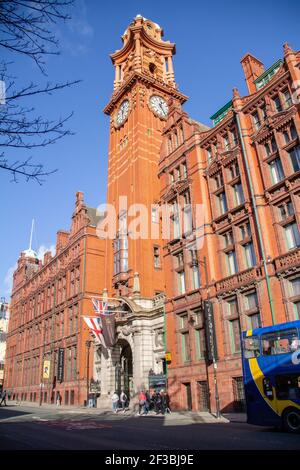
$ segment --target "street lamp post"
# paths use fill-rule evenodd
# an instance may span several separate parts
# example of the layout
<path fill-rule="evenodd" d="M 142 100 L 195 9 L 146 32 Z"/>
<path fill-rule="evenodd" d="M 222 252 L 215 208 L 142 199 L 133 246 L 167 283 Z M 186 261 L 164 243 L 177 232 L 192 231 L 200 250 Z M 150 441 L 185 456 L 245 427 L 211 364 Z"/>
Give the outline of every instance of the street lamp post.
<path fill-rule="evenodd" d="M 86 367 L 87 371 L 86 384 L 87 390 L 86 401 L 86 405 L 88 408 L 89 394 L 89 358 L 90 354 L 89 354 L 92 341 L 91 340 L 87 340 L 86 342 L 87 356 L 87 363 Z"/>
<path fill-rule="evenodd" d="M 215 391 L 216 413 L 217 418 L 221 418 L 220 407 L 220 402 L 218 390 L 217 373 L 217 362 L 215 352 L 216 351 L 215 344 L 215 339 L 213 329 L 213 313 L 210 308 L 210 293 L 209 288 L 208 277 L 206 257 L 204 255 L 203 261 L 205 273 L 206 282 L 207 298 L 207 303 L 208 313 L 206 321 L 210 322 L 208 325 L 210 333 L 210 346 L 213 365 L 213 371 Z"/>
<path fill-rule="evenodd" d="M 41 378 L 40 389 L 39 406 L 42 406 L 43 399 L 43 395 L 44 381 L 43 382 L 44 376 L 44 365 L 45 347 L 45 339 L 46 331 L 45 324 L 44 322 L 42 329 L 42 352 L 41 371 Z M 37 326 L 40 333 L 40 329 L 38 325 L 38 323 Z"/>

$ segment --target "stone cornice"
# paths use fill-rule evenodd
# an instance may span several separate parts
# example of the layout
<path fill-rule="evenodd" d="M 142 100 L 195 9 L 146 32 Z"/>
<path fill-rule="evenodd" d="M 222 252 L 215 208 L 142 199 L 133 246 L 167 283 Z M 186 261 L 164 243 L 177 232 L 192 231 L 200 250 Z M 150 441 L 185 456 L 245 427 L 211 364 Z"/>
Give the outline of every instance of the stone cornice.
<path fill-rule="evenodd" d="M 138 72 L 133 72 L 131 76 L 129 76 L 127 80 L 112 96 L 109 102 L 103 110 L 104 113 L 109 115 L 124 94 L 128 92 L 133 85 L 138 81 L 145 84 L 150 85 L 161 91 L 163 93 L 167 93 L 174 98 L 180 101 L 181 105 L 189 98 L 177 90 L 177 89 L 170 86 L 159 80 L 143 74 Z"/>
<path fill-rule="evenodd" d="M 253 142 L 260 143 L 269 138 L 272 134 L 274 129 L 279 129 L 283 127 L 288 124 L 291 120 L 294 114 L 296 114 L 296 109 L 294 105 L 287 110 L 282 111 L 271 116 L 267 118 L 263 125 L 252 137 Z"/>

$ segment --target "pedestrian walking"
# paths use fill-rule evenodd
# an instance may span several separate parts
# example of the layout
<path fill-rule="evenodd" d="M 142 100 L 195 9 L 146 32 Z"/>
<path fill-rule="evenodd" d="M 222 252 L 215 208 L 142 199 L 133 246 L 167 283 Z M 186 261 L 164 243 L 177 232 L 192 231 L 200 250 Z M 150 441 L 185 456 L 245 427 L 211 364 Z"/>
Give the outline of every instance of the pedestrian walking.
<path fill-rule="evenodd" d="M 61 404 L 62 398 L 60 393 L 58 390 L 56 400 L 56 404 L 57 406 L 61 406 Z"/>
<path fill-rule="evenodd" d="M 170 397 L 167 391 L 165 395 L 166 403 L 166 412 L 170 414 L 171 414 L 170 403 Z"/>
<path fill-rule="evenodd" d="M 148 414 L 150 409 L 151 399 L 149 391 L 147 390 L 145 393 L 146 400 L 145 401 L 145 414 Z"/>
<path fill-rule="evenodd" d="M 92 393 L 91 392 L 88 396 L 88 407 L 90 408 L 94 407 L 94 394 Z"/>
<path fill-rule="evenodd" d="M 6 399 L 7 394 L 6 390 L 4 390 L 1 395 L 1 398 L 0 407 L 3 402 L 4 402 L 4 405 L 7 406 Z"/>
<path fill-rule="evenodd" d="M 164 391 L 163 388 L 160 392 L 161 402 L 161 413 L 164 415 L 166 411 L 167 406 L 166 401 L 166 396 Z"/>
<path fill-rule="evenodd" d="M 126 410 L 127 401 L 128 399 L 126 394 L 123 389 L 121 392 L 120 399 L 121 405 L 123 412 L 124 414 Z"/>
<path fill-rule="evenodd" d="M 151 396 L 151 404 L 150 409 L 152 409 L 155 413 L 156 409 L 156 392 L 154 389 Z"/>
<path fill-rule="evenodd" d="M 139 413 L 137 414 L 141 415 L 146 414 L 146 410 L 145 406 L 146 400 L 146 396 L 144 390 L 141 390 L 141 391 L 139 395 Z"/>
<path fill-rule="evenodd" d="M 156 414 L 159 414 L 162 410 L 161 405 L 162 407 L 162 402 L 160 393 L 158 392 L 156 392 L 155 397 L 155 410 Z"/>
<path fill-rule="evenodd" d="M 117 413 L 118 409 L 119 400 L 119 396 L 117 392 L 118 391 L 115 391 L 111 398 L 112 400 L 112 405 L 114 414 L 115 413 Z"/>

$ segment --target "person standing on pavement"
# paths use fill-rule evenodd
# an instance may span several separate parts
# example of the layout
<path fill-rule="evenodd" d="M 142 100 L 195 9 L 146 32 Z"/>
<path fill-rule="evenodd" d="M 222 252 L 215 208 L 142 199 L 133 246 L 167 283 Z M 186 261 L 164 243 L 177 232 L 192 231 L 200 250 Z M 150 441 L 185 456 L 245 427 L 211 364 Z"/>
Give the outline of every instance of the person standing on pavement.
<path fill-rule="evenodd" d="M 56 403 L 57 406 L 61 406 L 61 402 L 62 400 L 60 392 L 58 390 L 57 394 Z"/>
<path fill-rule="evenodd" d="M 162 410 L 162 404 L 161 395 L 157 390 L 155 397 L 155 410 L 156 414 L 159 414 Z"/>
<path fill-rule="evenodd" d="M 123 389 L 121 392 L 120 399 L 121 405 L 123 412 L 124 414 L 126 410 L 127 400 L 127 396 Z"/>
<path fill-rule="evenodd" d="M 166 396 L 164 391 L 163 388 L 160 392 L 161 400 L 161 411 L 163 415 L 165 414 L 167 406 L 166 400 Z"/>
<path fill-rule="evenodd" d="M 170 414 L 171 414 L 170 403 L 170 397 L 167 391 L 165 395 L 166 405 L 166 412 Z"/>
<path fill-rule="evenodd" d="M 151 399 L 149 391 L 147 390 L 145 393 L 146 400 L 145 401 L 145 414 L 148 414 L 150 409 Z"/>
<path fill-rule="evenodd" d="M 117 413 L 118 409 L 119 400 L 119 396 L 117 392 L 118 391 L 115 391 L 111 398 L 112 400 L 112 405 L 114 414 L 115 413 Z"/>
<path fill-rule="evenodd" d="M 4 405 L 7 406 L 6 399 L 7 393 L 5 389 L 2 393 L 1 398 L 0 407 L 4 400 Z"/>
<path fill-rule="evenodd" d="M 141 391 L 139 395 L 139 413 L 137 414 L 141 415 L 146 414 L 146 410 L 145 406 L 146 400 L 146 396 L 144 390 L 141 390 Z"/>

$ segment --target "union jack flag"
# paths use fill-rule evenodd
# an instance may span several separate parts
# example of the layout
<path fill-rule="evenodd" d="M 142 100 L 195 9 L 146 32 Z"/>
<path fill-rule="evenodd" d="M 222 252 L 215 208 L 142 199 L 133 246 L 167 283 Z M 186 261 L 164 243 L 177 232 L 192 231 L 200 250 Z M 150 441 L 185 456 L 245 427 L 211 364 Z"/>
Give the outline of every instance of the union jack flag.
<path fill-rule="evenodd" d="M 106 349 L 107 348 L 105 340 L 103 335 L 103 331 L 101 319 L 100 317 L 91 317 L 83 316 L 83 318 L 88 327 L 91 331 L 95 338 L 98 343 L 103 345 Z"/>
<path fill-rule="evenodd" d="M 108 302 L 105 302 L 99 299 L 93 298 L 92 299 L 93 307 L 96 314 L 101 315 L 101 314 L 104 315 L 110 314 L 110 312 L 108 310 Z"/>

